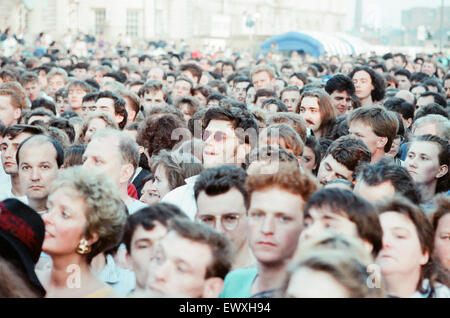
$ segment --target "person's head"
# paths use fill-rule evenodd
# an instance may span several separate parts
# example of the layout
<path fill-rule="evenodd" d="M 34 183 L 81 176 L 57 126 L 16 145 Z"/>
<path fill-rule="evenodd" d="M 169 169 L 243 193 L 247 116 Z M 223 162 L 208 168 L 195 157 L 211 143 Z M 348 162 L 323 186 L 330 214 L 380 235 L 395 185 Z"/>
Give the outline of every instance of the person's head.
<path fill-rule="evenodd" d="M 363 140 L 371 152 L 372 156 L 372 160 L 377 159 L 385 153 L 389 152 L 391 148 L 393 140 L 397 136 L 398 128 L 398 119 L 394 113 L 378 106 L 367 106 L 352 111 L 349 115 L 348 119 L 349 133 L 354 136 Z"/>
<path fill-rule="evenodd" d="M 288 112 L 288 108 L 287 107 L 280 99 L 276 98 L 270 98 L 265 100 L 262 104 L 261 108 L 265 111 L 270 114 L 273 114 L 279 112 Z"/>
<path fill-rule="evenodd" d="M 408 61 L 405 55 L 401 53 L 397 53 L 393 55 L 393 64 L 394 66 L 399 68 L 403 68 L 407 65 Z"/>
<path fill-rule="evenodd" d="M 181 76 L 185 77 L 190 79 L 194 84 L 193 86 L 197 86 L 199 84 L 201 76 L 202 76 L 202 71 L 200 67 L 196 64 L 192 63 L 186 63 L 188 64 L 184 64 L 180 65 L 179 70 Z"/>
<path fill-rule="evenodd" d="M 421 209 L 403 197 L 395 197 L 378 205 L 379 216 L 382 229 L 383 229 L 383 247 L 376 260 L 387 283 L 389 294 L 389 281 L 394 277 L 397 282 L 390 281 L 393 286 L 391 290 L 399 289 L 398 284 L 402 284 L 403 280 L 417 280 L 416 290 L 423 291 L 423 279 L 430 279 L 433 274 L 432 270 L 433 262 L 433 229 L 431 223 Z M 391 294 L 391 296 L 402 296 L 400 295 Z M 430 281 L 432 288 L 434 282 Z M 397 279 L 402 276 L 402 280 Z"/>
<path fill-rule="evenodd" d="M 79 140 L 84 143 L 89 143 L 91 139 L 95 132 L 106 128 L 119 129 L 119 127 L 114 117 L 110 115 L 110 113 L 102 111 L 94 112 L 88 115 L 86 120 L 83 125 L 81 129 L 81 134 L 80 132 Z"/>
<path fill-rule="evenodd" d="M 448 270 L 450 270 L 450 239 L 449 241 L 450 233 L 450 197 L 446 194 L 442 193 L 435 196 L 434 202 L 436 206 L 432 213 L 431 220 L 434 232 L 434 252 L 437 259 L 442 265 L 442 266 Z"/>
<path fill-rule="evenodd" d="M 181 111 L 186 122 L 188 122 L 191 117 L 196 113 L 199 108 L 199 104 L 196 98 L 189 96 L 181 96 L 175 101 L 174 106 Z"/>
<path fill-rule="evenodd" d="M 304 211 L 304 229 L 301 235 L 301 241 L 306 240 L 319 235 L 327 231 L 331 231 L 360 239 L 365 245 L 367 249 L 375 257 L 382 247 L 382 232 L 376 209 L 370 202 L 348 190 L 334 188 L 320 189 L 310 197 L 305 206 Z"/>
<path fill-rule="evenodd" d="M 127 124 L 130 123 L 134 122 L 138 113 L 140 109 L 140 100 L 138 96 L 134 93 L 130 91 L 123 89 L 120 90 L 116 92 L 124 99 L 125 103 L 125 108 L 127 115 Z"/>
<path fill-rule="evenodd" d="M 83 163 L 83 155 L 86 148 L 86 145 L 79 144 L 75 144 L 66 149 L 64 155 L 64 163 L 62 167 L 60 168 L 65 169 L 74 166 L 81 166 Z"/>
<path fill-rule="evenodd" d="M 266 122 L 267 126 L 270 126 L 274 124 L 281 124 L 283 123 L 288 125 L 294 129 L 298 134 L 303 141 L 305 142 L 307 134 L 307 130 L 306 123 L 302 115 L 295 113 L 290 113 L 283 112 L 281 113 L 277 113 L 272 115 L 268 118 Z"/>
<path fill-rule="evenodd" d="M 316 89 L 303 91 L 296 109 L 296 113 L 300 113 L 304 118 L 308 127 L 313 131 L 316 137 L 324 137 L 328 135 L 334 123 L 337 116 L 337 112 L 329 95 L 322 90 Z"/>
<path fill-rule="evenodd" d="M 160 67 L 153 67 L 148 71 L 147 76 L 147 80 L 153 80 L 164 81 L 166 78 L 166 74 L 164 69 Z"/>
<path fill-rule="evenodd" d="M 435 61 L 428 59 L 423 62 L 421 71 L 430 77 L 434 76 L 436 73 L 437 69 L 437 65 Z"/>
<path fill-rule="evenodd" d="M 355 174 L 359 166 L 366 163 L 370 163 L 371 159 L 371 155 L 370 151 L 363 141 L 349 136 L 342 136 L 331 144 L 320 163 L 317 175 L 318 181 L 323 185 L 325 185 L 332 180 L 340 178 L 353 182 L 355 179 Z"/>
<path fill-rule="evenodd" d="M 98 254 L 118 245 L 122 237 L 123 230 L 126 220 L 126 212 L 125 207 L 114 184 L 108 177 L 100 173 L 91 171 L 81 167 L 71 167 L 60 172 L 51 187 L 47 205 L 48 210 L 43 216 L 46 232 L 42 250 L 53 258 L 63 255 L 76 255 L 88 263 Z"/>
<path fill-rule="evenodd" d="M 254 86 L 256 91 L 263 89 L 274 90 L 275 88 L 275 73 L 271 67 L 267 65 L 259 65 L 252 69 L 252 70 L 250 74 L 250 78 Z"/>
<path fill-rule="evenodd" d="M 157 203 L 142 209 L 129 216 L 126 223 L 122 240 L 126 246 L 127 252 L 127 258 L 136 276 L 136 286 L 141 289 L 145 289 L 147 284 L 148 276 L 148 264 L 152 257 L 154 249 L 160 240 L 167 234 L 169 221 L 176 217 L 187 217 L 180 209 L 173 205 L 165 203 Z"/>
<path fill-rule="evenodd" d="M 333 104 L 339 116 L 344 115 L 351 109 L 352 105 L 351 96 L 355 94 L 355 87 L 353 83 L 351 78 L 343 74 L 337 74 L 330 78 L 327 82 L 325 86 L 325 90 L 330 96 L 333 102 Z"/>
<path fill-rule="evenodd" d="M 19 94 L 17 94 L 14 90 L 10 89 L 2 88 L 0 91 L 0 119 L 6 126 L 10 126 L 18 123 L 19 119 L 22 114 L 22 110 L 26 108 L 26 103 L 22 99 Z"/>
<path fill-rule="evenodd" d="M 209 168 L 215 166 L 223 164 L 238 164 L 242 162 L 245 155 L 249 153 L 252 148 L 256 144 L 258 136 L 258 127 L 256 122 L 250 113 L 239 108 L 235 107 L 224 108 L 222 107 L 213 107 L 208 109 L 203 119 L 203 140 L 206 144 L 203 152 L 203 156 L 205 168 Z"/>
<path fill-rule="evenodd" d="M 445 95 L 447 100 L 450 99 L 450 73 L 448 73 L 444 78 L 444 85 Z"/>
<path fill-rule="evenodd" d="M 16 160 L 16 153 L 18 148 L 21 143 L 29 137 L 33 135 L 43 134 L 43 130 L 41 127 L 21 124 L 17 124 L 9 127 L 3 132 L 3 137 L 0 146 L 3 169 L 7 175 L 18 175 L 18 168 Z"/>
<path fill-rule="evenodd" d="M 41 85 L 40 85 L 38 76 L 33 72 L 26 72 L 20 77 L 20 82 L 24 89 L 26 90 L 27 96 L 31 102 L 38 98 L 41 90 Z"/>
<path fill-rule="evenodd" d="M 83 155 L 83 167 L 87 169 L 101 171 L 113 180 L 114 184 L 122 191 L 127 188 L 128 184 L 133 176 L 139 162 L 139 151 L 138 146 L 134 140 L 122 131 L 107 128 L 95 133 L 92 137 Z"/>
<path fill-rule="evenodd" d="M 295 72 L 290 75 L 289 80 L 288 82 L 289 86 L 296 86 L 301 90 L 304 86 L 308 84 L 308 74 L 304 73 Z"/>
<path fill-rule="evenodd" d="M 274 124 L 262 130 L 259 136 L 259 142 L 260 146 L 271 145 L 282 147 L 295 156 L 300 162 L 303 152 L 304 148 L 304 144 L 300 137 L 293 128 L 285 124 Z"/>
<path fill-rule="evenodd" d="M 93 92 L 85 95 L 82 99 L 82 110 L 81 115 L 83 119 L 86 119 L 89 114 L 94 112 L 98 109 L 97 108 L 95 104 L 98 96 L 98 92 Z"/>
<path fill-rule="evenodd" d="M 289 112 L 295 112 L 295 111 L 300 100 L 301 95 L 300 91 L 297 86 L 287 86 L 287 87 L 280 91 L 280 98 L 283 103 L 287 106 Z"/>
<path fill-rule="evenodd" d="M 185 184 L 185 175 L 180 163 L 180 159 L 177 154 L 163 149 L 158 154 L 151 157 L 151 170 L 154 177 L 154 181 L 150 188 L 150 192 L 157 200 L 161 200 L 165 195 L 174 189 Z"/>
<path fill-rule="evenodd" d="M 138 95 L 141 99 L 141 103 L 144 113 L 148 113 L 153 107 L 161 106 L 165 105 L 167 98 L 167 93 L 162 82 L 160 81 L 156 81 L 152 80 L 145 83 L 139 90 Z"/>
<path fill-rule="evenodd" d="M 439 93 L 427 91 L 423 93 L 417 98 L 416 108 L 415 110 L 416 112 L 422 107 L 432 103 L 436 103 L 440 105 L 444 108 L 447 106 L 446 101 L 443 95 Z"/>
<path fill-rule="evenodd" d="M 373 103 L 380 101 L 384 98 L 385 92 L 385 81 L 382 75 L 373 69 L 366 66 L 356 66 L 349 75 L 353 82 L 355 86 L 355 94 L 361 101 L 366 100 L 370 97 Z"/>
<path fill-rule="evenodd" d="M 27 196 L 28 200 L 37 202 L 42 201 L 46 201 L 50 191 L 50 187 L 55 179 L 59 169 L 62 165 L 64 161 L 64 152 L 63 148 L 59 142 L 52 138 L 44 135 L 36 135 L 28 138 L 21 143 L 17 149 L 16 158 L 18 169 L 18 173 L 21 186 L 23 193 Z"/>
<path fill-rule="evenodd" d="M 172 138 L 173 131 L 180 128 L 185 129 L 187 125 L 181 119 L 173 114 L 167 113 L 162 115 L 154 116 L 147 116 L 145 120 L 140 124 L 136 140 L 141 145 L 145 148 L 146 154 L 149 158 L 159 153 L 161 149 L 171 150 L 181 141 L 176 138 Z"/>
<path fill-rule="evenodd" d="M 98 93 L 97 99 L 95 104 L 96 108 L 96 111 L 104 111 L 109 113 L 113 116 L 118 124 L 120 129 L 124 128 L 127 122 L 128 115 L 125 107 L 126 101 L 119 95 L 110 91 L 102 91 Z"/>
<path fill-rule="evenodd" d="M 248 227 L 249 245 L 258 262 L 267 266 L 284 264 L 294 255 L 303 226 L 303 215 L 302 211 L 305 203 L 318 187 L 310 174 L 300 172 L 297 165 L 290 163 L 280 163 L 278 171 L 272 174 L 263 174 L 257 173 L 247 178 L 246 186 L 249 194 Z"/>
<path fill-rule="evenodd" d="M 450 123 L 449 119 L 443 116 L 435 114 L 430 114 L 432 115 L 427 115 L 416 120 L 413 124 L 412 135 L 414 136 L 418 136 L 426 134 L 436 135 L 448 141 L 450 140 Z"/>
<path fill-rule="evenodd" d="M 444 108 L 440 105 L 436 103 L 432 103 L 427 105 L 420 108 L 415 114 L 414 119 L 415 121 L 420 118 L 428 115 L 433 114 L 441 115 L 447 118 L 450 118 L 450 113 L 447 112 L 445 108 Z"/>
<path fill-rule="evenodd" d="M 178 76 L 174 84 L 174 87 L 172 91 L 171 96 L 172 100 L 176 100 L 178 98 L 182 96 L 191 96 L 192 92 L 192 90 L 195 86 L 194 87 L 194 82 L 189 78 L 188 77 Z"/>
<path fill-rule="evenodd" d="M 383 105 L 387 110 L 392 111 L 398 113 L 401 117 L 403 124 L 405 128 L 409 128 L 411 125 L 413 121 L 414 117 L 414 105 L 408 102 L 401 98 L 395 97 L 393 97 L 386 100 Z"/>
<path fill-rule="evenodd" d="M 449 190 L 449 184 L 450 146 L 448 141 L 436 136 L 427 134 L 414 138 L 410 145 L 404 165 L 411 176 L 415 183 L 422 187 L 430 187 L 435 188 L 435 192 L 445 192 Z"/>
<path fill-rule="evenodd" d="M 78 80 L 85 80 L 88 74 L 87 72 L 89 67 L 89 64 L 81 62 L 79 62 L 72 66 L 72 73 L 74 77 Z"/>
<path fill-rule="evenodd" d="M 302 168 L 314 174 L 316 174 L 318 168 L 321 161 L 321 153 L 319 148 L 319 144 L 316 137 L 311 135 L 306 138 L 301 164 Z"/>
<path fill-rule="evenodd" d="M 248 193 L 245 187 L 246 173 L 244 169 L 229 165 L 224 165 L 212 168 L 206 170 L 201 173 L 196 181 L 194 188 L 194 193 L 197 205 L 197 209 L 196 220 L 207 225 L 228 237 L 234 245 L 236 249 L 240 249 L 247 243 L 247 209 L 249 205 L 249 200 Z"/>
<path fill-rule="evenodd" d="M 367 282 L 372 278 L 368 266 L 360 256 L 361 247 L 356 243 L 352 243 L 355 247 L 352 249 L 348 248 L 342 249 L 331 249 L 323 248 L 319 250 L 313 250 L 305 254 L 298 260 L 290 265 L 284 288 L 284 296 L 287 298 L 381 298 L 385 295 L 377 286 L 371 288 Z"/>
<path fill-rule="evenodd" d="M 231 268 L 233 256 L 232 245 L 226 237 L 205 225 L 179 218 L 175 218 L 169 222 L 168 233 L 159 242 L 155 249 L 149 268 L 149 290 L 171 297 L 208 298 L 217 298 L 222 291 L 224 278 Z"/>
<path fill-rule="evenodd" d="M 288 162 L 293 164 L 299 167 L 298 158 L 284 148 L 278 145 L 267 145 L 263 145 L 259 147 L 254 149 L 246 156 L 245 161 L 241 166 L 246 170 L 248 175 L 264 173 L 275 173 L 278 169 L 280 163 L 284 163 Z"/>
<path fill-rule="evenodd" d="M 60 89 L 65 87 L 67 83 L 68 76 L 66 71 L 62 68 L 56 67 L 51 69 L 47 76 L 48 84 L 47 93 L 52 97 L 54 97 L 56 92 Z"/>
<path fill-rule="evenodd" d="M 406 197 L 415 204 L 420 204 L 420 195 L 414 181 L 405 168 L 398 165 L 390 159 L 383 159 L 374 164 L 361 167 L 357 174 L 354 192 L 369 201 L 372 202 L 382 201 L 394 196 L 396 193 Z"/>
<path fill-rule="evenodd" d="M 78 112 L 82 111 L 81 110 L 82 104 L 82 100 L 84 96 L 92 91 L 92 87 L 84 81 L 74 80 L 67 87 L 68 100 L 71 110 Z"/>
<path fill-rule="evenodd" d="M 411 74 L 408 70 L 404 69 L 400 69 L 396 71 L 394 75 L 397 82 L 398 82 L 397 87 L 400 90 L 408 90 L 410 89 L 412 85 L 410 81 Z"/>

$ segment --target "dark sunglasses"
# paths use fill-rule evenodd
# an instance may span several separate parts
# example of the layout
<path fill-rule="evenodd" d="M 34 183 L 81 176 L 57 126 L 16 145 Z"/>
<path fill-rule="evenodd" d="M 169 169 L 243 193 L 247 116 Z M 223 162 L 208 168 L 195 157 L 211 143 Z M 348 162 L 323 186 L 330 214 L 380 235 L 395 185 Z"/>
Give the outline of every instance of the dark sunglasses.
<path fill-rule="evenodd" d="M 216 131 L 214 134 L 214 141 L 217 142 L 224 142 L 222 141 L 226 140 L 226 135 L 225 133 L 220 131 Z M 211 132 L 207 131 L 205 131 L 203 135 L 203 136 L 202 140 L 205 141 L 211 136 Z"/>

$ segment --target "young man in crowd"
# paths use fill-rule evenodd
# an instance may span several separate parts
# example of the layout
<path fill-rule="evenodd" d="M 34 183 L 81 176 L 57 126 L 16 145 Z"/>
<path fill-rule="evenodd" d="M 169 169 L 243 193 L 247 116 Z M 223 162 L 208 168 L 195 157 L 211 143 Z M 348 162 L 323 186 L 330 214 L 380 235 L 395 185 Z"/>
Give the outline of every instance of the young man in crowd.
<path fill-rule="evenodd" d="M 244 161 L 246 156 L 257 143 L 258 137 L 258 127 L 256 122 L 248 112 L 236 107 L 214 107 L 209 108 L 202 120 L 203 132 L 203 140 L 205 144 L 203 151 L 203 164 L 206 169 L 226 164 L 230 164 L 240 166 Z M 194 186 L 196 178 L 192 177 L 189 183 L 173 190 L 164 197 L 162 201 L 176 205 L 192 218 L 195 217 L 197 210 L 194 194 Z"/>
<path fill-rule="evenodd" d="M 127 111 L 125 105 L 126 103 L 124 99 L 119 95 L 110 91 L 100 91 L 97 96 L 97 99 L 95 104 L 96 108 L 96 111 L 104 111 L 112 115 L 115 119 L 121 130 L 126 126 L 128 116 Z"/>
<path fill-rule="evenodd" d="M 330 78 L 327 82 L 325 86 L 325 90 L 330 96 L 333 102 L 333 104 L 337 112 L 337 116 L 345 115 L 352 107 L 352 97 L 355 93 L 355 88 L 351 78 L 345 75 L 341 74 L 337 74 Z"/>
<path fill-rule="evenodd" d="M 370 151 L 363 141 L 350 136 L 343 136 L 332 143 L 321 161 L 318 171 L 317 178 L 321 185 L 325 185 L 329 182 L 335 179 L 344 179 L 354 183 L 355 177 L 355 172 L 359 166 L 365 163 L 370 163 L 371 159 L 371 155 Z"/>
<path fill-rule="evenodd" d="M 375 163 L 383 158 L 390 151 L 393 141 L 397 135 L 399 123 L 395 113 L 378 106 L 366 106 L 352 111 L 349 115 L 348 118 L 349 133 L 354 136 L 363 140 L 371 152 L 371 163 Z"/>
<path fill-rule="evenodd" d="M 313 194 L 306 203 L 304 210 L 304 229 L 302 232 L 299 245 L 306 240 L 319 235 L 326 231 L 330 231 L 358 238 L 375 258 L 382 247 L 382 230 L 375 207 L 368 201 L 348 190 L 333 188 L 322 189 Z"/>
<path fill-rule="evenodd" d="M 248 237 L 250 247 L 257 261 L 256 268 L 240 269 L 230 272 L 225 279 L 224 287 L 221 297 L 226 298 L 273 297 L 276 291 L 282 287 L 287 274 L 287 267 L 296 250 L 301 232 L 303 228 L 303 208 L 308 199 L 318 188 L 317 184 L 309 174 L 301 173 L 296 164 L 288 163 L 280 163 L 278 171 L 273 174 L 255 174 L 248 177 L 247 182 L 247 189 L 249 193 L 250 201 L 248 212 Z"/>
<path fill-rule="evenodd" d="M 9 127 L 5 130 L 2 141 L 0 146 L 3 169 L 10 178 L 9 182 L 5 182 L 1 184 L 0 200 L 4 200 L 8 198 L 16 198 L 27 204 L 27 199 L 24 192 L 22 190 L 18 173 L 18 166 L 16 160 L 16 153 L 19 146 L 22 142 L 33 135 L 43 134 L 43 130 L 39 126 L 23 125 L 17 124 Z"/>
<path fill-rule="evenodd" d="M 128 217 L 124 232 L 123 241 L 126 247 L 127 253 L 127 259 L 136 277 L 136 283 L 132 295 L 138 296 L 142 293 L 148 291 L 148 276 L 149 264 L 155 247 L 162 238 L 167 234 L 169 221 L 176 217 L 182 217 L 186 218 L 186 215 L 177 208 L 169 204 L 158 203 L 142 209 Z"/>
<path fill-rule="evenodd" d="M 207 226 L 184 219 L 176 218 L 169 223 L 168 232 L 159 242 L 155 248 L 149 267 L 149 290 L 156 295 L 166 297 L 201 298 L 217 298 L 223 289 L 224 279 L 231 268 L 233 256 L 231 243 L 226 237 Z"/>
<path fill-rule="evenodd" d="M 0 119 L 6 127 L 17 124 L 22 114 L 22 110 L 24 110 L 27 106 L 24 100 L 14 91 L 10 89 L 0 88 Z"/>
<path fill-rule="evenodd" d="M 194 190 L 197 206 L 196 220 L 213 228 L 228 237 L 233 244 L 236 250 L 235 258 L 233 261 L 233 269 L 249 267 L 255 261 L 248 246 L 247 229 L 248 220 L 246 214 L 248 207 L 248 193 L 245 187 L 246 173 L 244 169 L 234 166 L 226 165 L 216 167 L 205 170 L 201 173 L 195 183 Z"/>

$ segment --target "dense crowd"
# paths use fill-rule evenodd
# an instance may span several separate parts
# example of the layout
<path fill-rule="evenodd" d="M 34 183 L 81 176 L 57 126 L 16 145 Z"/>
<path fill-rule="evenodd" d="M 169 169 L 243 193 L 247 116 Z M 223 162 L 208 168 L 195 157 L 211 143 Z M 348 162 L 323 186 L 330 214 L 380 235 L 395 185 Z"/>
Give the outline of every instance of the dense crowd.
<path fill-rule="evenodd" d="M 233 51 L 193 50 L 184 42 L 180 45 L 152 42 L 135 47 L 124 38 L 110 44 L 90 34 L 53 42 L 44 32 L 33 40 L 6 31 L 0 36 L 0 147 L 2 164 L 0 180 L 0 297 L 191 297 L 195 298 L 356 297 L 450 297 L 450 143 L 450 83 L 449 60 L 441 53 L 411 56 L 396 52 L 378 56 L 374 53 L 351 56 L 324 55 L 318 58 L 293 52 L 285 53 L 272 50 L 266 56 Z"/>

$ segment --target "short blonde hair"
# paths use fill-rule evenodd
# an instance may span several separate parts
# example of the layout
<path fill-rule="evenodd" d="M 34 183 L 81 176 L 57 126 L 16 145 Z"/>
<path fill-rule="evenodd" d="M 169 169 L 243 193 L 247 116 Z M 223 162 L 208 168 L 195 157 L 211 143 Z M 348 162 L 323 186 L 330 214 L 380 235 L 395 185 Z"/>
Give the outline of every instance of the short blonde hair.
<path fill-rule="evenodd" d="M 80 166 L 75 166 L 64 170 L 60 170 L 56 179 L 51 186 L 50 194 L 63 187 L 67 187 L 73 189 L 73 194 L 83 199 L 85 203 L 85 214 L 87 222 L 85 233 L 87 239 L 92 238 L 94 234 L 98 234 L 98 239 L 91 247 L 91 251 L 87 256 L 88 263 L 98 254 L 118 245 L 122 238 L 123 232 L 127 217 L 125 206 L 121 199 L 116 186 L 108 176 L 100 172 L 89 170 Z"/>

